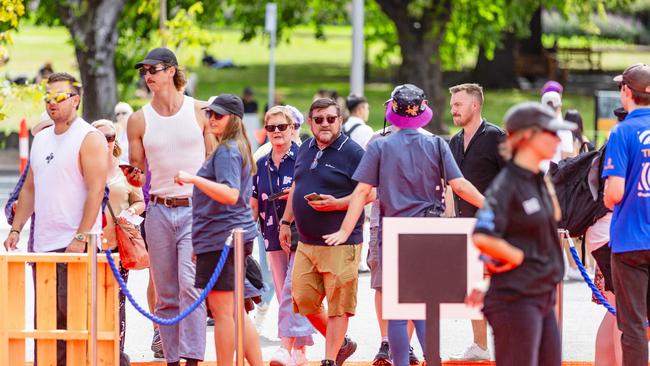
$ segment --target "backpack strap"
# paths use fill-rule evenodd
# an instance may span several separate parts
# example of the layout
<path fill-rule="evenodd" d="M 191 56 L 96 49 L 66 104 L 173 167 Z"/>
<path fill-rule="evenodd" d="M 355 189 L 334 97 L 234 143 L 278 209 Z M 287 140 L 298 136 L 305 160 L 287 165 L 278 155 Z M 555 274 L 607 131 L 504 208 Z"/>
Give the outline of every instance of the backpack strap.
<path fill-rule="evenodd" d="M 344 131 L 346 135 L 351 136 L 351 135 L 353 132 L 355 130 L 363 124 L 360 122 L 354 125 L 348 130 L 344 128 Z"/>

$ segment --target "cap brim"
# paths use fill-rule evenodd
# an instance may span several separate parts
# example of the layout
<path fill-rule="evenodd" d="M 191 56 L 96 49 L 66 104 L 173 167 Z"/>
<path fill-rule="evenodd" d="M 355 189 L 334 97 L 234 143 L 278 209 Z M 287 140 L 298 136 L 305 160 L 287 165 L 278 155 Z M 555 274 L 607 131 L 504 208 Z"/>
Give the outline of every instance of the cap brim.
<path fill-rule="evenodd" d="M 622 83 L 623 79 L 623 75 L 621 74 L 616 76 L 613 79 L 614 82 L 618 83 Z"/>
<path fill-rule="evenodd" d="M 138 62 L 140 63 L 135 64 L 134 68 L 138 69 L 145 65 L 154 65 L 162 63 L 162 61 L 158 60 L 149 59 L 145 59 L 145 60 Z"/>
<path fill-rule="evenodd" d="M 569 130 L 570 131 L 576 130 L 578 127 L 578 125 L 572 122 L 570 122 L 560 118 L 556 118 L 551 121 L 545 128 L 545 129 L 553 131 Z"/>
<path fill-rule="evenodd" d="M 219 114 L 223 115 L 234 114 L 226 110 L 220 106 L 211 104 L 211 105 L 205 107 L 201 109 L 204 110 L 211 110 Z"/>
<path fill-rule="evenodd" d="M 418 116 L 414 117 L 407 117 L 399 115 L 393 111 L 391 107 L 387 105 L 385 116 L 386 120 L 392 124 L 399 128 L 410 128 L 414 129 L 422 127 L 429 123 L 432 117 L 432 111 L 427 105 L 424 112 Z"/>

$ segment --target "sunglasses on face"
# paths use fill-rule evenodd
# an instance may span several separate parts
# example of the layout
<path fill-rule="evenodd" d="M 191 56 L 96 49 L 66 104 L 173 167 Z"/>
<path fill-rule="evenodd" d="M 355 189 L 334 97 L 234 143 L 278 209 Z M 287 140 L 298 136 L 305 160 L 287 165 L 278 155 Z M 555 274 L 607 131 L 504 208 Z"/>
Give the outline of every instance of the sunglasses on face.
<path fill-rule="evenodd" d="M 150 75 L 154 75 L 159 72 L 167 69 L 171 67 L 169 66 L 163 66 L 159 68 L 152 68 L 154 67 L 149 68 L 145 68 L 143 67 L 139 69 L 139 72 L 140 76 L 145 76 L 148 72 Z"/>
<path fill-rule="evenodd" d="M 55 103 L 60 103 L 74 96 L 79 95 L 75 93 L 71 93 L 61 92 L 56 93 L 50 92 L 52 93 L 47 93 L 43 99 L 46 104 Z"/>
<path fill-rule="evenodd" d="M 104 135 L 108 143 L 111 143 L 115 141 L 116 139 L 116 135 L 114 134 L 106 134 Z"/>
<path fill-rule="evenodd" d="M 127 115 L 127 112 L 118 112 L 114 114 L 116 115 L 114 116 L 118 117 L 122 115 Z"/>
<path fill-rule="evenodd" d="M 334 124 L 336 121 L 338 117 L 339 116 L 327 116 L 325 117 L 319 116 L 316 117 L 312 117 L 313 122 L 319 125 L 323 123 L 326 120 L 328 124 Z"/>
<path fill-rule="evenodd" d="M 213 115 L 215 119 L 220 119 L 224 117 L 225 115 L 215 112 L 211 110 L 206 110 L 205 112 L 205 116 L 208 120 L 212 118 Z"/>
<path fill-rule="evenodd" d="M 287 129 L 290 125 L 291 124 L 284 124 L 272 125 L 268 125 L 264 126 L 265 130 L 269 132 L 273 132 L 277 130 L 282 132 L 283 131 L 287 130 Z"/>

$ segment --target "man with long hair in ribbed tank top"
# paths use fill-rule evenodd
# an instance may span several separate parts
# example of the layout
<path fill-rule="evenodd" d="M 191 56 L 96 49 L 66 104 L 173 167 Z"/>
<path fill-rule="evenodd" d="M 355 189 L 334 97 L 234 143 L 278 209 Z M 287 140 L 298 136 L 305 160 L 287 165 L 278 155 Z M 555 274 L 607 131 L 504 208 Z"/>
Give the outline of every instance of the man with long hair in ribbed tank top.
<path fill-rule="evenodd" d="M 205 135 L 206 119 L 201 109 L 208 104 L 183 95 L 186 80 L 173 52 L 165 48 L 155 48 L 148 53 L 145 59 L 135 65 L 152 93 L 152 101 L 130 116 L 127 125 L 130 164 L 135 167 L 129 177 L 131 181 L 144 185 L 145 160 L 151 173 L 150 201 L 145 222 L 152 274 L 157 295 L 155 310 L 157 316 L 165 318 L 175 317 L 195 301 L 200 293 L 194 286 L 196 266 L 192 261 L 192 184 L 180 186 L 174 183 L 174 176 L 180 170 L 194 173 L 198 171 L 215 141 L 211 134 Z M 181 358 L 187 360 L 186 365 L 193 366 L 204 357 L 206 337 L 206 305 L 201 305 L 185 319 L 173 326 L 161 325 L 159 329 L 167 365 L 179 365 Z"/>

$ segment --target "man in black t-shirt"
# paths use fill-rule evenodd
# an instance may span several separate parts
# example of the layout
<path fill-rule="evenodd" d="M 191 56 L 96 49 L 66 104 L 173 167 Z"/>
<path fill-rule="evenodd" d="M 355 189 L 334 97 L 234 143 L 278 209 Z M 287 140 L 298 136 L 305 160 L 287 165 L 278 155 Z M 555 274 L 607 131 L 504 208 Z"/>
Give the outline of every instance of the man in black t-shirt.
<path fill-rule="evenodd" d="M 498 151 L 498 145 L 505 136 L 505 132 L 498 127 L 484 120 L 481 115 L 482 104 L 484 100 L 482 87 L 477 84 L 462 84 L 450 88 L 451 97 L 450 108 L 453 119 L 455 125 L 463 129 L 452 137 L 449 144 L 454 158 L 464 177 L 468 180 L 483 194 L 489 185 L 505 164 Z M 487 321 L 483 320 L 472 320 L 472 326 L 474 341 L 462 355 L 450 357 L 453 360 L 490 360 L 490 355 L 487 344 Z M 455 214 L 459 217 L 474 217 L 477 210 L 476 207 L 454 195 Z"/>

